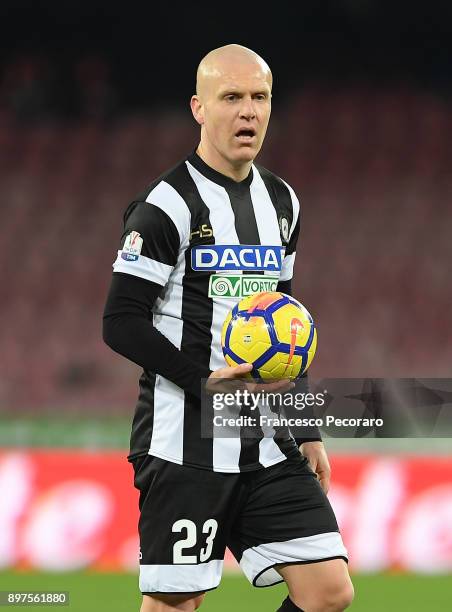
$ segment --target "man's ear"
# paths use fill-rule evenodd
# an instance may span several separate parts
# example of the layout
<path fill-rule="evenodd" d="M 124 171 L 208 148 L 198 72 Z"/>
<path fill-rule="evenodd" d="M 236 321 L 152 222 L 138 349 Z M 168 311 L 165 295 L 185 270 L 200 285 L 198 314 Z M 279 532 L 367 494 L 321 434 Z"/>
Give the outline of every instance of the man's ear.
<path fill-rule="evenodd" d="M 203 106 L 200 101 L 198 95 L 193 95 L 191 99 L 190 104 L 193 116 L 199 125 L 204 125 L 204 111 Z"/>

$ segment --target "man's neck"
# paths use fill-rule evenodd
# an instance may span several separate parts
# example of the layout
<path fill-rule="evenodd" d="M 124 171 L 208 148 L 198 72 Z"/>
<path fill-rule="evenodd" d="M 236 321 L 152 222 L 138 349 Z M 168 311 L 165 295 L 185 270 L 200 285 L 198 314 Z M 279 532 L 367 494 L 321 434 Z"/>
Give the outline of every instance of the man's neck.
<path fill-rule="evenodd" d="M 250 172 L 252 164 L 252 161 L 243 163 L 238 166 L 233 166 L 230 164 L 216 152 L 212 152 L 205 147 L 201 141 L 196 151 L 197 153 L 205 163 L 215 170 L 237 182 L 241 182 L 242 180 L 246 179 Z"/>

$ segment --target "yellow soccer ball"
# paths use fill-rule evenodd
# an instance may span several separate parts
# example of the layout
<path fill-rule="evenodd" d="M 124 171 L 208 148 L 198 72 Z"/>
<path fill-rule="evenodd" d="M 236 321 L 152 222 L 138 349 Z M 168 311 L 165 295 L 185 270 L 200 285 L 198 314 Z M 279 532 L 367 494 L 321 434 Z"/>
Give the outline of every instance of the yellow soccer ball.
<path fill-rule="evenodd" d="M 315 354 L 317 343 L 317 334 L 313 318 L 305 307 L 292 297 L 280 292 L 263 292 L 243 298 L 228 314 L 222 329 L 222 348 L 227 365 L 234 366 L 243 363 L 253 363 L 251 377 L 257 380 L 298 379 L 309 367 Z"/>

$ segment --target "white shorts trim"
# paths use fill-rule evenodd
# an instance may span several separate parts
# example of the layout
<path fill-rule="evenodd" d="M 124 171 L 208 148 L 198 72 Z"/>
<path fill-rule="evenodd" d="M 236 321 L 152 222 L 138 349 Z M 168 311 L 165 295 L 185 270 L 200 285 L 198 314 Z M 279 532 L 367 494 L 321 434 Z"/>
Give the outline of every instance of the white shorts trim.
<path fill-rule="evenodd" d="M 164 593 L 171 593 L 194 592 L 212 589 L 217 587 L 220 584 L 223 565 L 223 560 L 212 560 L 208 562 L 195 565 L 188 564 L 164 565 L 140 565 L 139 584 L 140 592 L 145 593 L 157 592 Z"/>
<path fill-rule="evenodd" d="M 338 532 L 330 532 L 286 541 L 263 544 L 245 550 L 240 561 L 241 568 L 248 580 L 256 587 L 270 586 L 282 582 L 281 576 L 272 566 L 283 563 L 314 562 L 341 557 L 348 559 L 347 551 Z"/>

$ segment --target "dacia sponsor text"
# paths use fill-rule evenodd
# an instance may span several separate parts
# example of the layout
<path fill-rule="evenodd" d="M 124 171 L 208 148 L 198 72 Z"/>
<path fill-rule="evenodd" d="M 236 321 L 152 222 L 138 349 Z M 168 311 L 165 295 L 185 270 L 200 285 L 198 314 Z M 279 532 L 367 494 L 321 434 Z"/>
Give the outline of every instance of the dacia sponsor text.
<path fill-rule="evenodd" d="M 284 247 L 280 246 L 246 245 L 211 245 L 207 246 L 197 246 L 192 248 L 191 255 L 191 261 L 192 269 L 196 271 L 212 270 L 219 271 L 240 271 L 247 270 L 280 272 L 282 266 L 282 262 L 284 255 Z"/>

